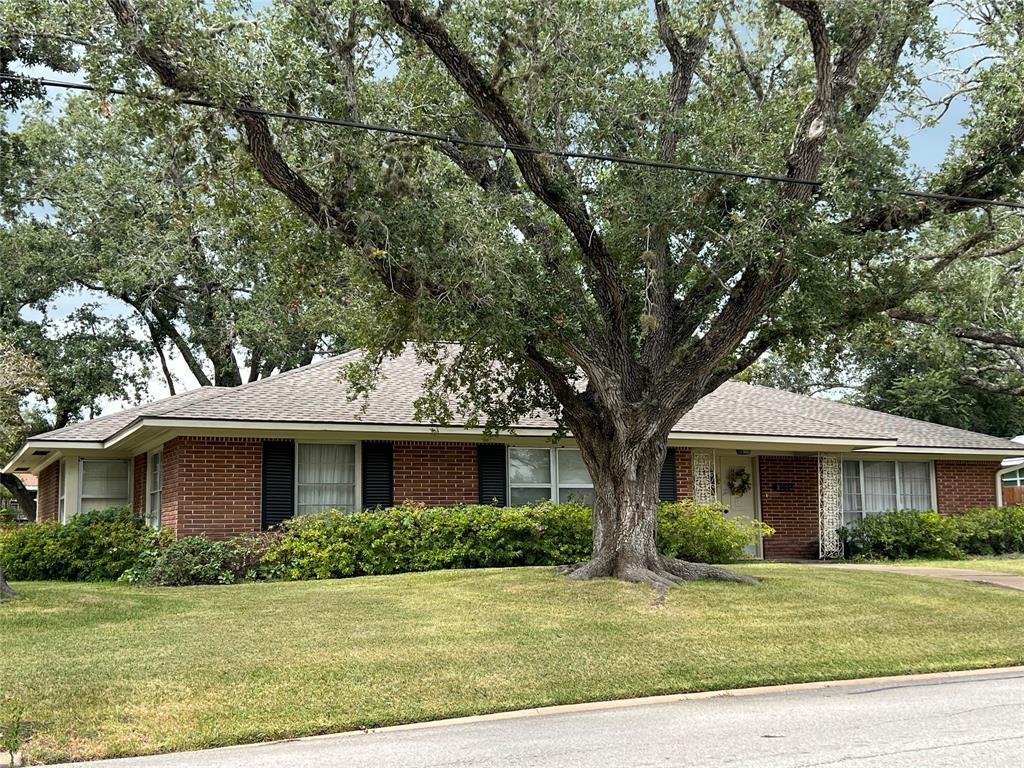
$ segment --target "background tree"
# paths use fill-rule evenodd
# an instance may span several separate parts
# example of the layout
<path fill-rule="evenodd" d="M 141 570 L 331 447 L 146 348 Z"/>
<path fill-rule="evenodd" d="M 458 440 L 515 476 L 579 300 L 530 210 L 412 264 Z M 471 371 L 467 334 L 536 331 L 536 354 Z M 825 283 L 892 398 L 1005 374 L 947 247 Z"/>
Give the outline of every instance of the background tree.
<path fill-rule="evenodd" d="M 0 460 L 5 463 L 32 430 L 21 407 L 24 399 L 32 394 L 43 396 L 48 392 L 44 370 L 38 361 L 25 354 L 15 346 L 0 340 Z M 1 473 L 0 483 L 18 502 L 21 509 L 33 517 L 35 508 L 34 499 L 15 475 Z M 4 584 L 0 575 L 0 595 L 3 594 Z"/>
<path fill-rule="evenodd" d="M 336 293 L 343 277 L 324 266 L 305 279 L 302 272 L 313 268 L 320 239 L 308 224 L 281 211 L 282 201 L 238 171 L 238 148 L 223 136 L 206 137 L 200 130 L 202 121 L 171 112 L 154 135 L 140 132 L 139 117 L 128 105 L 96 105 L 93 99 L 70 98 L 56 115 L 47 108 L 26 115 L 16 135 L 24 150 L 23 202 L 6 233 L 8 258 L 46 265 L 55 291 L 84 288 L 126 305 L 140 324 L 172 394 L 176 386 L 167 358 L 169 349 L 178 353 L 199 385 L 233 386 L 243 383 L 243 363 L 249 380 L 310 362 L 316 353 L 332 349 L 328 315 L 308 311 L 329 288 Z M 294 287 L 303 284 L 302 299 Z"/>
<path fill-rule="evenodd" d="M 599 3 L 470 2 L 274 3 L 250 20 L 227 8 L 164 0 L 137 6 L 130 0 L 77 5 L 76 30 L 89 30 L 85 68 L 98 84 L 121 82 L 134 91 L 206 100 L 222 108 L 207 130 L 239 141 L 254 171 L 320 231 L 346 268 L 352 291 L 339 321 L 370 352 L 357 376 L 368 387 L 378 362 L 411 339 L 435 368 L 420 412 L 443 418 L 456 409 L 496 429 L 538 407 L 552 407 L 575 438 L 594 481 L 594 554 L 573 577 L 613 576 L 663 587 L 690 577 L 740 578 L 725 570 L 661 557 L 654 546 L 657 481 L 670 429 L 696 402 L 784 340 L 826 338 L 932 289 L 949 266 L 1004 231 L 982 205 L 953 198 L 1011 199 L 1020 193 L 1024 123 L 1019 36 L 1023 12 L 1016 4 L 989 3 L 972 23 L 991 52 L 967 97 L 974 110 L 965 133 L 936 173 L 922 177 L 908 163 L 895 116 L 923 110 L 915 69 L 942 56 L 943 35 L 924 0 L 851 3 L 786 0 L 776 4 L 605 0 Z M 723 176 L 679 173 L 548 153 L 557 146 L 706 166 L 751 168 L 779 175 L 784 183 L 758 183 Z M 497 144 L 494 148 L 285 121 L 252 110 L 257 107 L 400 125 Z M 15 8 L 15 20 L 44 36 L 70 17 Z M 938 196 L 923 201 L 886 192 L 920 185 Z M 169 108 L 167 101 L 153 108 L 146 126 L 156 133 Z M 434 344 L 437 339 L 459 340 L 459 348 Z"/>
<path fill-rule="evenodd" d="M 902 305 L 893 308 L 866 325 L 823 341 L 785 344 L 743 374 L 747 380 L 810 394 L 828 391 L 855 404 L 895 414 L 1006 437 L 1024 434 L 1024 282 L 1021 278 L 1022 258 L 1019 239 L 1011 229 L 1002 243 L 979 249 L 973 258 L 953 262 L 931 293 L 917 295 Z"/>

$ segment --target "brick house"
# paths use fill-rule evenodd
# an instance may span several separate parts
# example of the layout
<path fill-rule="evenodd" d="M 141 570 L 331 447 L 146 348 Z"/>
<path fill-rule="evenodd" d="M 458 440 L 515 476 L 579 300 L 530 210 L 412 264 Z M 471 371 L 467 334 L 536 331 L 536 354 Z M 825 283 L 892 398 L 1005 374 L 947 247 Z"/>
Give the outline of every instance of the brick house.
<path fill-rule="evenodd" d="M 542 499 L 588 499 L 591 482 L 571 439 L 551 443 L 555 421 L 536 413 L 499 438 L 455 420 L 449 425 L 424 424 L 416 419 L 414 402 L 429 370 L 408 351 L 384 365 L 380 384 L 367 400 L 352 400 L 339 372 L 360 353 L 350 353 L 236 388 L 207 387 L 33 437 L 14 456 L 5 471 L 31 471 L 39 476 L 38 519 L 63 521 L 84 510 L 129 503 L 155 526 L 169 528 L 179 536 L 201 534 L 220 538 L 271 527 L 292 516 L 329 508 L 374 508 L 408 500 L 433 505 L 469 503 L 523 504 Z M 729 382 L 697 404 L 673 429 L 661 480 L 662 499 L 721 500 L 729 515 L 759 518 L 777 530 L 754 554 L 768 558 L 802 558 L 836 554 L 836 527 L 859 516 L 900 508 L 935 509 L 948 514 L 997 503 L 997 473 L 1004 458 L 1024 455 L 1024 446 L 1010 441 L 739 382 Z"/>

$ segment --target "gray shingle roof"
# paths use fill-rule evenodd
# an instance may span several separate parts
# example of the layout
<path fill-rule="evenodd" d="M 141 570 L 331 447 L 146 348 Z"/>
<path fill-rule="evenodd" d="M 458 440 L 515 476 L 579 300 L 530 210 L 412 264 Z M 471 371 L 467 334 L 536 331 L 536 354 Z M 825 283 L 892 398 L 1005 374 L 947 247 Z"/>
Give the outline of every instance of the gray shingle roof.
<path fill-rule="evenodd" d="M 368 400 L 349 400 L 347 383 L 338 380 L 344 366 L 359 358 L 355 351 L 236 388 L 203 388 L 37 436 L 34 440 L 106 440 L 141 417 L 173 419 L 420 426 L 413 406 L 431 366 L 419 363 L 410 349 L 384 364 L 380 381 Z M 728 382 L 701 400 L 675 427 L 674 433 L 773 437 L 897 440 L 900 447 L 1020 451 L 1022 446 L 1003 439 L 864 409 L 836 402 L 738 382 Z M 547 414 L 536 414 L 521 420 L 518 428 L 552 429 L 556 422 Z M 451 426 L 465 424 L 457 418 Z"/>

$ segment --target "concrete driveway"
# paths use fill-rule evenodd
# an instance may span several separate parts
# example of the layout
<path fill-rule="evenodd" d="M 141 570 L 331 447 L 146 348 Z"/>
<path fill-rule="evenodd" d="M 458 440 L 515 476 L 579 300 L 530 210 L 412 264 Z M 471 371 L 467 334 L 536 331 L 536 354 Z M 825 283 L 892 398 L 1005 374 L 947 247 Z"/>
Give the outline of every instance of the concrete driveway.
<path fill-rule="evenodd" d="M 806 564 L 824 568 L 882 572 L 977 583 L 1017 591 L 1024 591 L 1024 576 L 1017 574 L 962 568 L 935 566 L 924 566 L 852 563 L 836 562 L 825 563 L 816 561 L 810 561 Z"/>
<path fill-rule="evenodd" d="M 794 689 L 569 711 L 402 728 L 163 756 L 91 763 L 92 768 L 313 768 L 540 768 L 625 768 L 655 766 L 759 766 L 765 768 L 839 766 L 844 768 L 977 766 L 1020 768 L 1024 763 L 1024 668 L 994 672 L 923 679 L 897 678 L 828 687 Z"/>

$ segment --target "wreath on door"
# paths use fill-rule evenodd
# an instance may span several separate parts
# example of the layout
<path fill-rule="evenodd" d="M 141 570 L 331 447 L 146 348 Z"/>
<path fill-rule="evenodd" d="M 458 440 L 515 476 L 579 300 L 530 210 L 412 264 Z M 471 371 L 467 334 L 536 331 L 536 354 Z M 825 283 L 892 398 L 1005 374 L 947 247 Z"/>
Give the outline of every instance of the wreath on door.
<path fill-rule="evenodd" d="M 741 497 L 751 490 L 752 482 L 751 475 L 745 468 L 739 467 L 733 467 L 729 472 L 727 480 L 727 485 L 730 492 L 733 496 Z"/>

